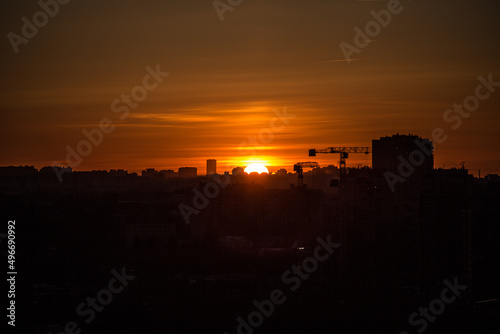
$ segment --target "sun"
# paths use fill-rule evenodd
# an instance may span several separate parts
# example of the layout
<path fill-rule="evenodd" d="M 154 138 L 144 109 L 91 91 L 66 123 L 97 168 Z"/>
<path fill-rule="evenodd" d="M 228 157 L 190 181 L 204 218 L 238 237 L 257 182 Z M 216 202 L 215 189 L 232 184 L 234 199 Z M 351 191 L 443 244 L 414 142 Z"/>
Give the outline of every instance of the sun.
<path fill-rule="evenodd" d="M 258 174 L 265 173 L 269 173 L 268 169 L 266 168 L 264 164 L 260 163 L 252 163 L 246 167 L 244 171 L 249 174 L 255 172 L 260 173 Z"/>

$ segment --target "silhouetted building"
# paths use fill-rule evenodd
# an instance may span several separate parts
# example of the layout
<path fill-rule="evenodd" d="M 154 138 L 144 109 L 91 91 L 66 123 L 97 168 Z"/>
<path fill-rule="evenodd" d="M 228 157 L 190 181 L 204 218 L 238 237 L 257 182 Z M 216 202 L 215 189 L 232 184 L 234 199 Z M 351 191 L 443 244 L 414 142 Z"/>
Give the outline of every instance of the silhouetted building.
<path fill-rule="evenodd" d="M 171 169 L 167 169 L 169 170 L 161 170 L 159 173 L 165 176 L 163 177 L 165 178 L 170 178 L 177 177 L 178 175 L 178 173 Z"/>
<path fill-rule="evenodd" d="M 0 167 L 0 175 L 3 176 L 27 176 L 36 174 L 39 171 L 33 166 L 29 166 L 25 165 L 27 166 L 16 166 Z M 51 167 L 51 172 L 53 173 L 54 171 Z"/>
<path fill-rule="evenodd" d="M 123 169 L 119 169 L 115 170 L 116 169 L 112 169 L 109 171 L 109 175 L 115 177 L 121 177 L 129 175 L 127 171 Z"/>
<path fill-rule="evenodd" d="M 473 190 L 473 176 L 468 174 L 467 169 L 437 169 L 432 173 L 431 188 L 427 191 L 421 193 L 419 199 L 419 226 L 418 230 L 419 246 L 419 283 L 422 288 L 431 288 L 444 277 L 460 277 L 460 281 L 469 284 L 471 271 L 471 255 L 472 238 L 471 231 L 473 227 L 476 214 L 474 213 L 476 205 L 470 196 Z"/>
<path fill-rule="evenodd" d="M 214 159 L 207 159 L 206 171 L 207 175 L 211 175 L 216 174 L 216 160 Z"/>
<path fill-rule="evenodd" d="M 487 174 L 485 177 L 486 180 L 492 182 L 500 182 L 500 178 L 498 174 Z"/>
<path fill-rule="evenodd" d="M 144 177 L 150 177 L 152 178 L 159 173 L 155 170 L 156 169 L 150 168 L 147 169 L 142 171 L 141 175 Z"/>
<path fill-rule="evenodd" d="M 372 161 L 373 169 L 378 169 L 392 171 L 398 171 L 399 166 L 409 163 L 425 173 L 430 173 L 433 169 L 434 164 L 433 145 L 431 141 L 427 139 L 423 139 L 415 135 L 401 135 L 397 134 L 390 137 L 386 136 L 372 141 Z"/>
<path fill-rule="evenodd" d="M 241 167 L 237 167 L 232 170 L 232 175 L 239 175 L 243 173 L 244 171 L 245 170 Z"/>
<path fill-rule="evenodd" d="M 178 171 L 178 176 L 181 178 L 196 178 L 197 176 L 197 168 L 195 167 L 180 167 Z"/>

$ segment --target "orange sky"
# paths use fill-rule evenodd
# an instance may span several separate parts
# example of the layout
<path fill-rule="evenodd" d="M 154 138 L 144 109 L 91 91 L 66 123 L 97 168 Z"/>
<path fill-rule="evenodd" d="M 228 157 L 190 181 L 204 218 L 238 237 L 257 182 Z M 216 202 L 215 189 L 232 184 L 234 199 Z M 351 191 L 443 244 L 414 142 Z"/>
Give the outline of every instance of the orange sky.
<path fill-rule="evenodd" d="M 449 135 L 447 142 L 436 146 L 435 163 L 437 167 L 457 167 L 462 160 L 475 175 L 480 168 L 482 173 L 500 173 L 500 109 L 500 88 L 454 131 L 442 118 L 444 111 L 474 93 L 478 76 L 492 73 L 495 80 L 500 81 L 498 6 L 496 1 L 432 0 L 400 1 L 404 9 L 391 22 L 350 64 L 343 60 L 340 42 L 353 43 L 355 25 L 362 27 L 373 19 L 369 11 L 387 8 L 385 1 L 316 0 L 312 1 L 244 1 L 220 21 L 211 1 L 123 1 L 73 1 L 61 7 L 59 13 L 15 54 L 8 38 L 4 38 L 1 47 L 0 111 L 1 117 L 0 165 L 34 165 L 39 168 L 55 161 L 65 164 L 67 146 L 75 148 L 84 137 L 81 130 L 97 129 L 102 118 L 109 118 L 116 127 L 75 169 L 80 170 L 122 168 L 137 172 L 145 168 L 164 169 L 196 165 L 203 174 L 207 158 L 217 159 L 219 171 L 254 160 L 267 161 L 271 171 L 283 167 L 291 171 L 294 163 L 309 160 L 308 149 L 335 146 L 370 146 L 372 139 L 397 133 L 410 133 L 429 138 L 434 127 L 442 127 Z M 122 120 L 109 107 L 113 101 L 143 82 L 147 66 L 157 66 L 170 75 Z M 255 158 L 239 149 L 242 143 L 269 127 L 275 109 L 284 109 L 296 116 L 267 143 L 259 143 Z M 30 17 L 40 9 L 36 1 L 22 4 L 9 0 L 0 14 L 3 35 L 13 32 L 21 34 L 22 16 Z M 321 165 L 337 164 L 337 154 L 314 157 Z M 351 156 L 347 165 L 370 164 L 370 158 Z"/>

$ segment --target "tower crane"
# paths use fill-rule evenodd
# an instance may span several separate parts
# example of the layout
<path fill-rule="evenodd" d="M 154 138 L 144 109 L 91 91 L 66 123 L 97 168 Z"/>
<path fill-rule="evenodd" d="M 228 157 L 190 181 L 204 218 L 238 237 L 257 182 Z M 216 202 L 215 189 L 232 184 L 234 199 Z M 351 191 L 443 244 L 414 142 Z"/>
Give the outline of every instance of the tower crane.
<path fill-rule="evenodd" d="M 319 166 L 320 165 L 316 162 L 300 162 L 294 165 L 294 171 L 297 172 L 298 176 L 297 186 L 299 187 L 303 187 L 303 168 L 318 168 Z"/>
<path fill-rule="evenodd" d="M 340 168 L 340 179 L 339 181 L 341 189 L 343 188 L 345 178 L 346 170 L 346 160 L 349 156 L 349 154 L 354 153 L 361 153 L 368 154 L 372 153 L 372 147 L 330 147 L 328 148 L 319 150 L 313 149 L 309 149 L 309 156 L 316 156 L 317 153 L 339 153 L 340 155 L 339 170 Z"/>

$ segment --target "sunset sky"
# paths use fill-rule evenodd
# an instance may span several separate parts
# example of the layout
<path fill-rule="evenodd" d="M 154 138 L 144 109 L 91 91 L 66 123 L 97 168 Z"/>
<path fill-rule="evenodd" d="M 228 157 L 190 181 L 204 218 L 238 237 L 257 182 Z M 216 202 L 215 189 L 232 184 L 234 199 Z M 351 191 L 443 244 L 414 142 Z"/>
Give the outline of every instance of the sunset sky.
<path fill-rule="evenodd" d="M 411 133 L 430 139 L 433 128 L 443 128 L 448 135 L 447 142 L 436 144 L 435 167 L 457 167 L 462 160 L 473 174 L 500 173 L 500 86 L 454 131 L 443 119 L 444 111 L 474 94 L 480 74 L 500 83 L 500 26 L 498 20 L 500 5 L 495 0 L 401 0 L 403 10 L 348 64 L 338 44 L 343 42 L 354 45 L 354 27 L 364 28 L 373 18 L 369 11 L 387 9 L 387 1 L 319 0 L 245 0 L 220 20 L 211 0 L 168 0 L 72 1 L 59 7 L 59 12 L 15 53 L 7 35 L 11 32 L 20 35 L 23 15 L 30 21 L 41 8 L 37 2 L 6 0 L 0 13 L 2 25 L 0 97 L 1 124 L 0 165 L 33 165 L 38 168 L 57 162 L 66 164 L 66 146 L 74 148 L 85 138 L 81 131 L 96 129 L 102 119 L 109 118 L 117 128 L 104 136 L 102 141 L 74 170 L 125 168 L 133 172 L 148 168 L 164 169 L 195 165 L 204 174 L 206 158 L 217 159 L 219 172 L 255 160 L 264 161 L 272 172 L 282 167 L 292 171 L 294 163 L 313 159 L 322 165 L 337 164 L 338 156 L 334 154 L 308 158 L 308 148 L 322 149 L 331 146 L 371 146 L 371 140 L 387 135 Z M 148 66 L 154 69 L 157 65 L 169 75 L 123 120 L 111 108 L 112 102 L 142 83 Z M 240 148 L 244 142 L 269 128 L 271 119 L 285 108 L 294 117 L 267 143 L 258 143 L 255 158 Z M 347 165 L 370 164 L 371 158 L 351 156 Z"/>

